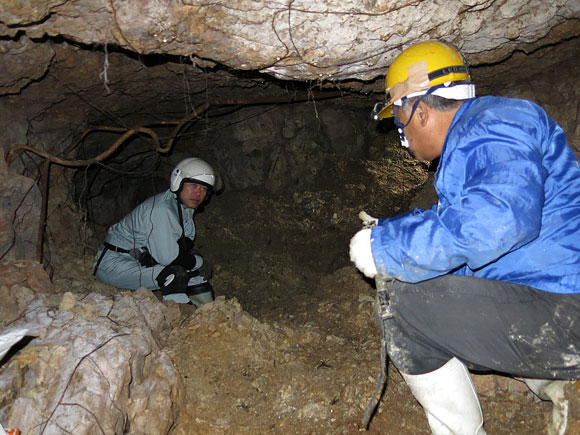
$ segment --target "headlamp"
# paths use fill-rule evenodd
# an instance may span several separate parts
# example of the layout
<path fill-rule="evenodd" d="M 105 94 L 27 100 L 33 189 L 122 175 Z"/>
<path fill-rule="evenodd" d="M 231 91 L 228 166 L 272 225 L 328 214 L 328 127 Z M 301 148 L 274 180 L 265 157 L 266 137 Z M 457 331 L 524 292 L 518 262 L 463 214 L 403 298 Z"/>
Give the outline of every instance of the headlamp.
<path fill-rule="evenodd" d="M 386 107 L 387 107 L 388 103 L 387 103 L 380 102 L 375 104 L 371 113 L 371 116 L 373 120 L 377 121 L 381 119 L 379 115 L 380 112 Z"/>
<path fill-rule="evenodd" d="M 404 125 L 399 121 L 398 114 L 395 114 L 394 121 L 395 125 L 397 126 L 401 144 L 404 148 L 409 148 L 409 144 L 408 140 L 405 135 L 404 132 L 405 125 Z"/>

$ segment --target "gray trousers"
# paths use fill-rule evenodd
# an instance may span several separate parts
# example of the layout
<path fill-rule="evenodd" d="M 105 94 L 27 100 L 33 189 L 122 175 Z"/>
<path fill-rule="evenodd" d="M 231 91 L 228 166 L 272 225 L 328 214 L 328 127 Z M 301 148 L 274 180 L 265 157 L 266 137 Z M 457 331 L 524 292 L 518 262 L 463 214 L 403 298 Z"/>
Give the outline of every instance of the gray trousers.
<path fill-rule="evenodd" d="M 561 294 L 551 293 L 520 285 L 465 276 L 446 275 L 434 279 L 414 284 L 393 281 L 388 284 L 389 303 L 393 316 L 384 322 L 388 353 L 393 363 L 402 373 L 414 375 L 428 373 L 441 367 L 454 356 L 475 371 L 494 372 L 527 378 L 552 379 L 580 379 L 580 294 Z"/>
<path fill-rule="evenodd" d="M 135 259 L 130 254 L 116 252 L 111 250 L 107 250 L 100 263 L 95 276 L 102 282 L 118 288 L 134 290 L 143 287 L 153 290 L 160 289 L 156 279 L 159 274 L 166 266 L 158 265 L 150 267 L 144 267 Z M 189 279 L 188 285 L 196 285 L 205 281 L 204 276 L 196 276 Z M 197 261 L 196 266 L 193 270 L 199 269 L 203 264 L 203 260 L 200 256 L 196 256 Z M 95 258 L 95 264 L 100 257 L 103 249 L 102 245 Z"/>

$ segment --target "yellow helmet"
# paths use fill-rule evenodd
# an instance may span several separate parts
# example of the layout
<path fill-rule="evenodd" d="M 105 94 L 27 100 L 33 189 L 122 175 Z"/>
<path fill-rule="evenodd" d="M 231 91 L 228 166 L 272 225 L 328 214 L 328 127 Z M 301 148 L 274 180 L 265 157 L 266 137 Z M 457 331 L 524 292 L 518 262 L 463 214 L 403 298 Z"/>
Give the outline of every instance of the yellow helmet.
<path fill-rule="evenodd" d="M 393 117 L 393 104 L 400 105 L 402 99 L 426 94 L 430 89 L 436 88 L 428 92 L 445 98 L 461 100 L 475 97 L 475 87 L 471 80 L 468 67 L 463 57 L 459 51 L 450 45 L 439 41 L 430 40 L 419 43 L 408 48 L 398 55 L 389 67 L 385 82 L 387 97 L 387 103 L 378 103 L 373 111 L 373 118 L 378 119 Z"/>

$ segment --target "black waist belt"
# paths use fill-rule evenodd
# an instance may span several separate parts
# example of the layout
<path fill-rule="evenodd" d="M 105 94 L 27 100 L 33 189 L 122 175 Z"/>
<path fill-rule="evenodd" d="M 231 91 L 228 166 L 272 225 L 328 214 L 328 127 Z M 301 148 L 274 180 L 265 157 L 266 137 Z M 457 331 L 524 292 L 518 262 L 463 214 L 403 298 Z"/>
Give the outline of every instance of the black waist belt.
<path fill-rule="evenodd" d="M 125 253 L 130 253 L 130 250 L 118 247 L 107 242 L 104 242 L 103 244 L 105 248 L 105 250 L 111 250 L 116 252 Z"/>
<path fill-rule="evenodd" d="M 95 275 L 101 262 L 104 257 L 105 253 L 109 250 L 110 250 L 121 253 L 130 253 L 130 250 L 118 247 L 107 242 L 104 242 L 103 245 L 104 247 L 98 259 L 93 272 L 93 275 Z"/>

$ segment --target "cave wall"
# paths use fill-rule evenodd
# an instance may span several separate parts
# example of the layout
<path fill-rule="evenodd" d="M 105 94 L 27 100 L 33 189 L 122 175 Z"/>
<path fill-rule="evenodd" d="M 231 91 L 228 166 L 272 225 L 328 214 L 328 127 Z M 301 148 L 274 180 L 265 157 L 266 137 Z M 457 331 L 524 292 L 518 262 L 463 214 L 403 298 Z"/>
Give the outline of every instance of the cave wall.
<path fill-rule="evenodd" d="M 226 116 L 202 119 L 184 132 L 170 154 L 166 156 L 141 151 L 148 145 L 140 139 L 127 144 L 114 158 L 115 171 L 106 171 L 101 165 L 77 171 L 73 178 L 75 197 L 84 202 L 89 199 L 87 206 L 92 223 L 109 226 L 146 198 L 168 188 L 170 172 L 175 164 L 187 157 L 198 156 L 208 161 L 219 173 L 224 185 L 223 191 L 238 191 L 246 189 L 258 189 L 275 195 L 308 188 L 315 189 L 318 176 L 324 170 L 328 156 L 340 155 L 346 158 L 367 158 L 371 147 L 383 149 L 387 137 L 379 131 L 368 110 L 349 107 L 347 102 L 340 101 L 316 102 L 242 107 Z M 94 156 L 104 143 L 111 143 L 115 138 L 109 134 L 96 134 L 86 142 L 83 152 Z M 116 207 L 108 206 L 114 202 Z"/>
<path fill-rule="evenodd" d="M 7 261 L 19 259 L 36 258 L 37 245 L 41 205 L 41 194 L 33 179 L 17 174 L 9 174 L 5 162 L 0 160 L 0 261 Z"/>
<path fill-rule="evenodd" d="M 105 162 L 113 170 L 106 170 L 100 165 L 89 168 L 69 169 L 53 166 L 48 214 L 53 235 L 61 228 L 71 230 L 76 239 L 86 237 L 86 226 L 77 218 L 87 210 L 89 220 L 104 226 L 111 224 L 148 196 L 167 187 L 169 170 L 181 159 L 191 155 L 200 155 L 213 163 L 224 178 L 226 189 L 233 190 L 259 188 L 272 193 L 309 186 L 324 167 L 326 154 L 339 154 L 363 158 L 376 157 L 391 138 L 386 128 L 370 121 L 369 110 L 382 95 L 373 93 L 356 95 L 347 92 L 344 97 L 330 100 L 313 100 L 292 104 L 233 106 L 230 112 L 217 117 L 210 109 L 184 130 L 169 154 L 155 153 L 148 137 L 137 137 L 126 143 Z M 186 64 L 135 59 L 122 53 L 107 53 L 83 49 L 64 42 L 47 42 L 39 48 L 47 60 L 44 73 L 24 85 L 11 88 L 12 94 L 0 97 L 0 121 L 7 134 L 0 139 L 5 152 L 15 145 L 27 145 L 64 158 L 67 149 L 77 143 L 85 129 L 103 125 L 120 128 L 165 120 L 179 119 L 205 101 L 225 101 L 224 95 L 242 101 L 264 97 L 268 92 L 284 94 L 267 82 L 254 78 L 236 81 L 236 77 L 225 72 L 208 81 L 209 74 Z M 570 143 L 578 154 L 580 147 L 578 126 L 579 66 L 572 59 L 577 40 L 571 40 L 530 54 L 517 53 L 502 64 L 472 68 L 474 77 L 480 84 L 479 93 L 528 98 L 541 104 L 566 130 Z M 103 151 L 120 137 L 117 132 L 94 132 L 87 136 L 70 154 L 70 158 L 87 159 Z M 28 248 L 9 249 L 16 258 L 34 258 L 41 192 L 33 186 L 37 211 L 27 217 L 26 230 L 18 228 Z M 17 152 L 13 156 L 9 171 L 39 180 L 38 169 L 42 159 L 28 152 Z M 156 127 L 161 137 L 166 139 L 172 129 Z M 557 74 L 545 68 L 547 56 L 556 67 Z M 108 65 L 106 82 L 102 73 L 106 61 Z M 9 223 L 14 206 L 5 212 Z"/>
<path fill-rule="evenodd" d="M 344 102 L 329 103 L 312 101 L 308 103 L 243 108 L 225 119 L 221 120 L 208 133 L 181 144 L 175 154 L 185 158 L 187 153 L 198 152 L 217 164 L 229 189 L 237 190 L 259 187 L 271 192 L 278 192 L 297 185 L 306 186 L 310 185 L 316 173 L 322 170 L 323 159 L 326 154 L 341 154 L 347 156 L 363 156 L 367 154 L 372 126 L 369 111 L 353 109 Z"/>
<path fill-rule="evenodd" d="M 128 129 L 146 125 L 156 132 L 163 146 L 169 142 L 175 122 L 191 116 L 171 148 L 157 153 L 155 141 L 145 134 L 135 134 L 100 165 L 71 167 L 52 165 L 47 213 L 50 229 L 70 229 L 74 235 L 82 234 L 85 216 L 105 225 L 117 219 L 146 197 L 166 187 L 169 171 L 181 158 L 198 153 L 209 160 L 222 174 L 228 190 L 257 188 L 274 194 L 314 184 L 328 154 L 374 159 L 391 139 L 389 127 L 370 122 L 368 115 L 374 103 L 383 98 L 383 75 L 390 60 L 406 44 L 429 37 L 444 37 L 464 48 L 480 93 L 526 98 L 541 104 L 565 130 L 572 148 L 580 155 L 579 61 L 580 5 L 573 1 L 561 1 L 548 5 L 536 2 L 449 2 L 449 10 L 436 12 L 437 2 L 425 1 L 401 5 L 397 10 L 391 2 L 371 2 L 355 10 L 328 0 L 316 14 L 318 22 L 304 19 L 315 12 L 306 1 L 301 12 L 275 3 L 268 12 L 277 18 L 297 15 L 304 28 L 294 46 L 287 44 L 288 33 L 268 46 L 272 28 L 264 18 L 268 15 L 260 2 L 246 2 L 237 10 L 199 4 L 175 13 L 173 3 L 163 7 L 145 2 L 138 5 L 155 16 L 162 8 L 170 21 L 196 7 L 196 19 L 219 28 L 224 40 L 213 46 L 216 34 L 183 36 L 181 41 L 172 38 L 169 24 L 163 33 L 150 33 L 151 18 L 138 17 L 134 2 L 89 8 L 82 2 L 29 2 L 27 9 L 18 0 L 0 5 L 0 109 L 1 147 L 5 154 L 15 146 L 29 147 L 38 153 L 22 150 L 11 153 L 9 165 L 0 167 L 4 180 L 31 187 L 24 190 L 36 210 L 21 217 L 19 195 L 7 194 L 3 203 L 5 252 L 17 257 L 32 258 L 39 228 L 42 153 L 62 159 L 89 159 L 106 150 Z M 262 19 L 254 21 L 255 36 L 242 43 L 230 21 L 251 22 L 258 14 Z M 404 29 L 400 35 L 392 34 L 379 42 L 368 35 Z M 357 29 L 356 39 L 345 40 L 344 33 Z M 279 62 L 267 63 L 282 50 L 287 50 Z M 125 14 L 116 21 L 109 15 L 116 11 Z M 28 178 L 28 183 L 13 182 L 20 175 Z M 23 246 L 13 234 L 23 234 Z M 427 23 L 441 23 L 433 31 Z M 320 77 L 320 67 L 329 75 Z M 430 19 L 416 21 L 419 15 Z M 87 209 L 86 197 L 93 205 Z M 106 131 L 89 130 L 105 127 Z"/>
<path fill-rule="evenodd" d="M 273 94 L 283 100 L 289 87 L 256 77 L 238 77 L 227 71 L 211 73 L 172 58 L 134 58 L 123 52 L 93 51 L 64 42 L 33 43 L 23 35 L 22 44 L 37 47 L 24 52 L 41 52 L 45 61 L 43 73 L 37 71 L 32 80 L 12 81 L 11 94 L 0 97 L 0 122 L 7 133 L 0 141 L 5 152 L 15 145 L 27 145 L 64 158 L 89 159 L 104 151 L 121 136 L 116 131 L 95 131 L 80 141 L 84 130 L 100 126 L 123 129 L 140 125 L 180 119 L 205 102 L 215 105 L 184 128 L 170 153 L 155 153 L 150 137 L 136 136 L 105 161 L 110 171 L 100 165 L 68 169 L 53 169 L 49 217 L 55 221 L 70 220 L 70 207 L 62 205 L 71 199 L 76 210 L 88 209 L 88 219 L 102 225 L 110 225 L 145 198 L 166 188 L 170 171 L 177 162 L 190 155 L 200 155 L 216 166 L 229 190 L 258 188 L 273 192 L 308 186 L 324 168 L 326 154 L 339 154 L 363 158 L 380 156 L 380 151 L 390 139 L 389 128 L 371 121 L 369 113 L 374 102 L 383 98 L 380 93 L 356 93 L 346 90 L 342 96 L 326 100 L 311 91 L 317 87 L 310 84 L 311 97 L 299 103 L 237 105 L 219 113 L 213 110 L 225 101 L 256 102 Z M 580 151 L 578 111 L 580 66 L 575 58 L 577 39 L 572 39 L 529 54 L 519 52 L 497 65 L 472 67 L 479 94 L 493 94 L 530 99 L 542 105 L 553 118 L 563 126 L 575 151 Z M 18 152 L 13 155 L 10 169 L 38 180 L 38 166 L 43 159 L 26 152 Z M 155 125 L 155 129 L 165 144 L 171 132 L 171 127 Z M 19 68 L 12 75 L 22 74 L 24 65 L 17 63 L 10 68 Z M 63 226 L 79 226 L 75 219 Z M 6 44 L 14 47 L 14 40 Z"/>

